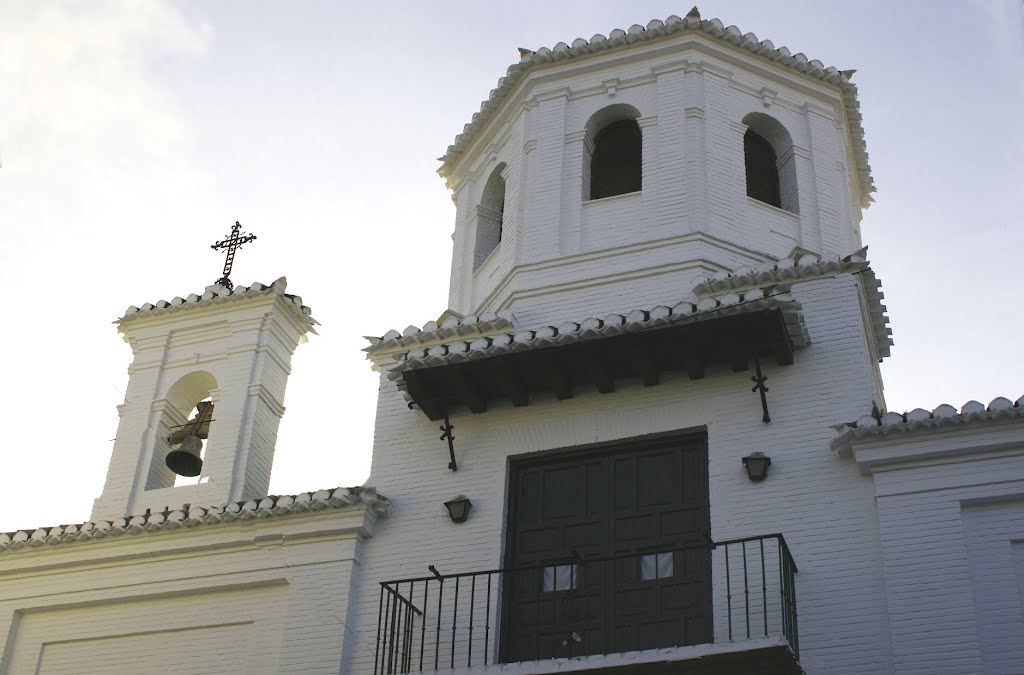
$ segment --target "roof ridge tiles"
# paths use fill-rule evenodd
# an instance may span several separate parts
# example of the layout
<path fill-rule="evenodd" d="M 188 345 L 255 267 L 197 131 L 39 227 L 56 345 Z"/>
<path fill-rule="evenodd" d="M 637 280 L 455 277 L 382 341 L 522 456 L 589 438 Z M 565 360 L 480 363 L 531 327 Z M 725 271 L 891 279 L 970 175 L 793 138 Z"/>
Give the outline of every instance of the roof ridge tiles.
<path fill-rule="evenodd" d="M 683 19 L 673 15 L 664 21 L 653 19 L 646 27 L 635 24 L 627 30 L 614 29 L 606 36 L 597 33 L 589 40 L 577 38 L 569 45 L 561 41 L 552 48 L 542 47 L 535 50 L 519 48 L 520 60 L 509 67 L 463 129 L 439 159 L 443 163 L 438 172 L 443 176 L 449 175 L 453 164 L 472 143 L 481 129 L 494 115 L 514 89 L 532 69 L 542 65 L 663 37 L 686 31 L 698 31 L 756 55 L 836 86 L 840 89 L 849 124 L 855 162 L 861 189 L 861 207 L 866 209 L 872 200 L 870 196 L 875 190 L 870 170 L 857 98 L 857 87 L 850 80 L 853 71 L 823 65 L 819 60 L 810 60 L 801 52 L 794 54 L 785 47 L 777 47 L 769 40 L 761 40 L 752 32 L 744 33 L 735 26 L 725 27 L 719 19 L 703 20 L 695 6 Z"/>
<path fill-rule="evenodd" d="M 157 315 L 164 312 L 181 310 L 193 306 L 205 306 L 247 296 L 265 295 L 276 291 L 292 301 L 296 308 L 305 318 L 309 326 L 320 325 L 311 315 L 311 308 L 303 304 L 301 296 L 286 293 L 287 281 L 285 277 L 280 277 L 270 285 L 254 282 L 248 286 L 239 285 L 231 289 L 216 283 L 206 287 L 202 294 L 191 293 L 184 299 L 177 295 L 169 302 L 160 299 L 157 303 L 145 303 L 140 307 L 133 305 L 128 307 L 122 316 L 113 322 L 119 324 L 146 315 Z"/>
<path fill-rule="evenodd" d="M 948 404 L 941 404 L 930 411 L 919 407 L 905 413 L 888 412 L 878 417 L 866 414 L 855 421 L 833 426 L 837 434 L 830 444 L 832 449 L 842 454 L 848 453 L 851 443 L 862 440 L 880 438 L 896 433 L 909 433 L 927 431 L 947 426 L 997 422 L 1005 420 L 1024 419 L 1024 395 L 1013 401 L 1001 396 L 993 399 L 987 406 L 976 400 L 967 401 L 958 409 Z"/>
<path fill-rule="evenodd" d="M 420 328 L 414 325 L 407 326 L 404 331 L 390 330 L 381 337 L 371 336 L 363 336 L 371 344 L 362 350 L 367 353 L 367 358 L 373 358 L 374 354 L 390 352 L 413 345 L 427 344 L 453 337 L 471 338 L 501 331 L 516 330 L 518 323 L 513 313 L 507 310 L 501 310 L 497 312 L 485 312 L 478 314 L 469 314 L 464 317 L 448 316 L 439 326 L 437 321 L 428 321 Z"/>
<path fill-rule="evenodd" d="M 716 274 L 699 278 L 692 291 L 697 299 L 730 290 L 737 292 L 770 284 L 793 283 L 842 274 L 860 274 L 869 308 L 872 332 L 880 358 L 888 357 L 893 343 L 883 300 L 884 294 L 879 290 L 881 285 L 870 266 L 867 256 L 868 247 L 864 246 L 843 258 L 833 252 L 818 254 L 802 251 L 774 262 L 768 261 L 752 268 L 742 267 L 732 271 L 722 271 Z"/>
<path fill-rule="evenodd" d="M 152 532 L 258 518 L 274 517 L 303 512 L 345 508 L 362 504 L 379 516 L 388 516 L 390 501 L 377 493 L 375 488 L 366 486 L 336 488 L 283 496 L 268 495 L 263 498 L 234 502 L 218 506 L 184 505 L 162 511 L 127 516 L 110 521 L 89 521 L 79 524 L 54 526 L 0 533 L 0 554 L 6 551 L 42 545 L 96 540 L 106 536 Z"/>
<path fill-rule="evenodd" d="M 621 314 L 614 313 L 601 318 L 592 317 L 582 321 L 572 321 L 502 332 L 497 335 L 491 335 L 489 340 L 457 341 L 436 344 L 429 347 L 416 346 L 403 353 L 393 353 L 394 361 L 386 370 L 386 377 L 397 384 L 406 396 L 404 376 L 405 371 L 459 362 L 494 357 L 504 354 L 576 342 L 602 339 L 623 333 L 643 331 L 668 324 L 702 318 L 712 314 L 730 315 L 775 308 L 782 310 L 795 348 L 810 345 L 809 335 L 800 316 L 801 305 L 790 296 L 786 288 L 769 287 L 750 290 L 743 294 L 727 293 L 719 298 L 707 297 L 698 304 L 683 301 L 670 308 L 661 304 L 650 310 L 638 309 Z"/>

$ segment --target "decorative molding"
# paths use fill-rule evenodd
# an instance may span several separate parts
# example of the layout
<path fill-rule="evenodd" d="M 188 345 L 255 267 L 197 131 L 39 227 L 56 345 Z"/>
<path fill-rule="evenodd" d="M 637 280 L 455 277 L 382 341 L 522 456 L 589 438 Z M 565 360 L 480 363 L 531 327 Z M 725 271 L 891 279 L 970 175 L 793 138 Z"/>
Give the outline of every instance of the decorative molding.
<path fill-rule="evenodd" d="M 825 119 L 832 123 L 836 121 L 838 110 L 834 107 L 826 107 L 810 101 L 804 101 L 799 107 L 800 112 L 806 115 L 816 115 Z"/>
<path fill-rule="evenodd" d="M 268 408 L 279 418 L 283 417 L 286 409 L 267 389 L 262 383 L 253 384 L 248 387 L 248 393 L 251 398 L 256 398 L 267 405 Z"/>
<path fill-rule="evenodd" d="M 588 136 L 588 132 L 585 130 L 569 133 L 564 136 L 564 143 L 573 143 L 582 141 Z"/>
<path fill-rule="evenodd" d="M 611 78 L 611 79 L 603 81 L 602 84 L 605 88 L 608 96 L 613 97 L 616 95 L 618 87 L 620 86 L 620 80 L 617 78 Z"/>
<path fill-rule="evenodd" d="M 770 107 L 778 94 L 778 91 L 763 86 L 758 93 L 761 99 L 763 106 L 766 108 Z"/>
<path fill-rule="evenodd" d="M 536 139 L 530 139 L 523 144 L 523 154 L 526 155 L 530 153 L 536 149 L 537 143 Z"/>
<path fill-rule="evenodd" d="M 653 116 L 640 117 L 635 120 L 640 128 L 644 128 L 656 126 L 658 122 L 658 116 L 655 115 Z"/>
<path fill-rule="evenodd" d="M 657 78 L 662 75 L 680 71 L 688 72 L 692 62 L 686 59 L 675 61 L 669 63 L 652 66 L 650 70 L 651 74 Z"/>
<path fill-rule="evenodd" d="M 567 86 L 542 92 L 539 92 L 532 97 L 538 104 L 544 102 L 560 99 L 568 100 L 573 94 L 573 90 Z"/>
<path fill-rule="evenodd" d="M 704 120 L 706 116 L 705 115 L 705 110 L 700 107 L 686 107 L 685 110 L 685 117 L 688 119 L 695 119 Z"/>
<path fill-rule="evenodd" d="M 810 160 L 812 157 L 810 150 L 804 148 L 793 144 L 783 155 L 780 161 L 785 158 L 786 155 L 790 153 L 800 158 Z"/>

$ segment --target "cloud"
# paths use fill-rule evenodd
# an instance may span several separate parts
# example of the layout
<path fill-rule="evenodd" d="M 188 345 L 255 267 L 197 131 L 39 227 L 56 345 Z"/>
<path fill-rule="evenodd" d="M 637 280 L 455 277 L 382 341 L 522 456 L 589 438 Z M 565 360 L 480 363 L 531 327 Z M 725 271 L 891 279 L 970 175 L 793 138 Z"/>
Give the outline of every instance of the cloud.
<path fill-rule="evenodd" d="M 87 172 L 116 158 L 117 149 L 128 140 L 152 161 L 174 156 L 187 133 L 172 97 L 148 78 L 146 70 L 157 57 L 195 56 L 203 52 L 209 39 L 204 29 L 189 26 L 181 15 L 163 2 L 136 3 L 112 1 L 100 3 L 74 4 L 11 3 L 2 4 L 5 20 L 0 26 L 0 82 L 5 83 L 0 91 L 0 140 L 4 153 L 4 169 L 9 177 L 66 175 Z"/>
<path fill-rule="evenodd" d="M 114 204 L 126 209 L 143 186 L 175 176 L 188 176 L 191 127 L 172 92 L 162 85 L 154 69 L 201 56 L 209 46 L 212 33 L 201 25 L 191 25 L 179 11 L 166 2 L 145 2 L 33 3 L 0 1 L 0 127 L 0 163 L 6 193 L 0 207 L 0 233 L 5 240 L 0 249 L 0 266 L 13 275 L 23 252 L 47 243 L 47 237 L 62 230 L 81 231 L 116 219 Z"/>

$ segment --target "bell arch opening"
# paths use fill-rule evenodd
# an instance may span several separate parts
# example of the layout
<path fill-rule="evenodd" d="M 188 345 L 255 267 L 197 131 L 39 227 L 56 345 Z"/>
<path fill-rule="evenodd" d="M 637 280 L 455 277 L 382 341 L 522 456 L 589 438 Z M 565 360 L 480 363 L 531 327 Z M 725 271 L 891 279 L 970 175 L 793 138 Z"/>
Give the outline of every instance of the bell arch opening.
<path fill-rule="evenodd" d="M 197 484 L 203 480 L 202 467 L 205 447 L 214 419 L 214 403 L 211 395 L 217 388 L 217 382 L 213 375 L 205 371 L 198 371 L 185 375 L 172 385 L 163 401 L 157 424 L 156 442 L 146 482 L 146 490 Z"/>
<path fill-rule="evenodd" d="M 483 190 L 477 212 L 477 217 L 473 269 L 476 270 L 498 245 L 501 241 L 503 233 L 506 192 L 506 184 L 502 174 L 506 167 L 506 163 L 500 163 L 491 173 Z"/>
<path fill-rule="evenodd" d="M 592 115 L 586 125 L 587 150 L 584 154 L 583 179 L 583 200 L 591 200 L 642 191 L 642 133 L 637 120 L 641 113 L 629 104 L 616 104 L 605 108 Z"/>
<path fill-rule="evenodd" d="M 799 212 L 797 181 L 792 138 L 784 126 L 772 117 L 763 113 L 751 113 L 743 118 L 742 123 L 747 126 L 743 141 L 747 196 L 795 214 Z"/>

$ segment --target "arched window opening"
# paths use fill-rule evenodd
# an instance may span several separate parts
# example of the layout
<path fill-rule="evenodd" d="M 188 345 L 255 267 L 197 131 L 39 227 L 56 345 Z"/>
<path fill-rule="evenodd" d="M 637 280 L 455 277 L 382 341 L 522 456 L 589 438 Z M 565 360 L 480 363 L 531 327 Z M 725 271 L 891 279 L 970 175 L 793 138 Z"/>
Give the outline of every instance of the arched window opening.
<path fill-rule="evenodd" d="M 746 172 L 746 183 L 748 196 L 775 207 L 781 208 L 781 203 L 779 185 L 779 177 L 776 154 L 769 142 L 752 130 L 748 129 L 744 135 L 744 153 Z"/>
<path fill-rule="evenodd" d="M 747 196 L 775 207 L 795 213 L 799 212 L 796 171 L 792 139 L 788 132 L 777 120 L 763 113 L 750 113 L 742 121 L 748 127 L 743 138 Z"/>
<path fill-rule="evenodd" d="M 623 119 L 611 123 L 601 129 L 595 137 L 590 169 L 590 199 L 598 199 L 640 191 L 642 187 L 642 137 L 640 129 L 635 119 Z"/>
<path fill-rule="evenodd" d="M 214 420 L 214 403 L 210 394 L 218 387 L 215 379 L 209 372 L 197 371 L 184 376 L 168 390 L 159 419 L 156 443 L 146 482 L 147 490 L 202 483 L 205 448 Z"/>
<path fill-rule="evenodd" d="M 500 243 L 503 235 L 505 203 L 506 199 L 505 190 L 505 181 L 502 174 L 506 166 L 503 162 L 493 170 L 490 177 L 485 185 L 477 211 L 476 237 L 474 255 L 474 272 Z"/>

